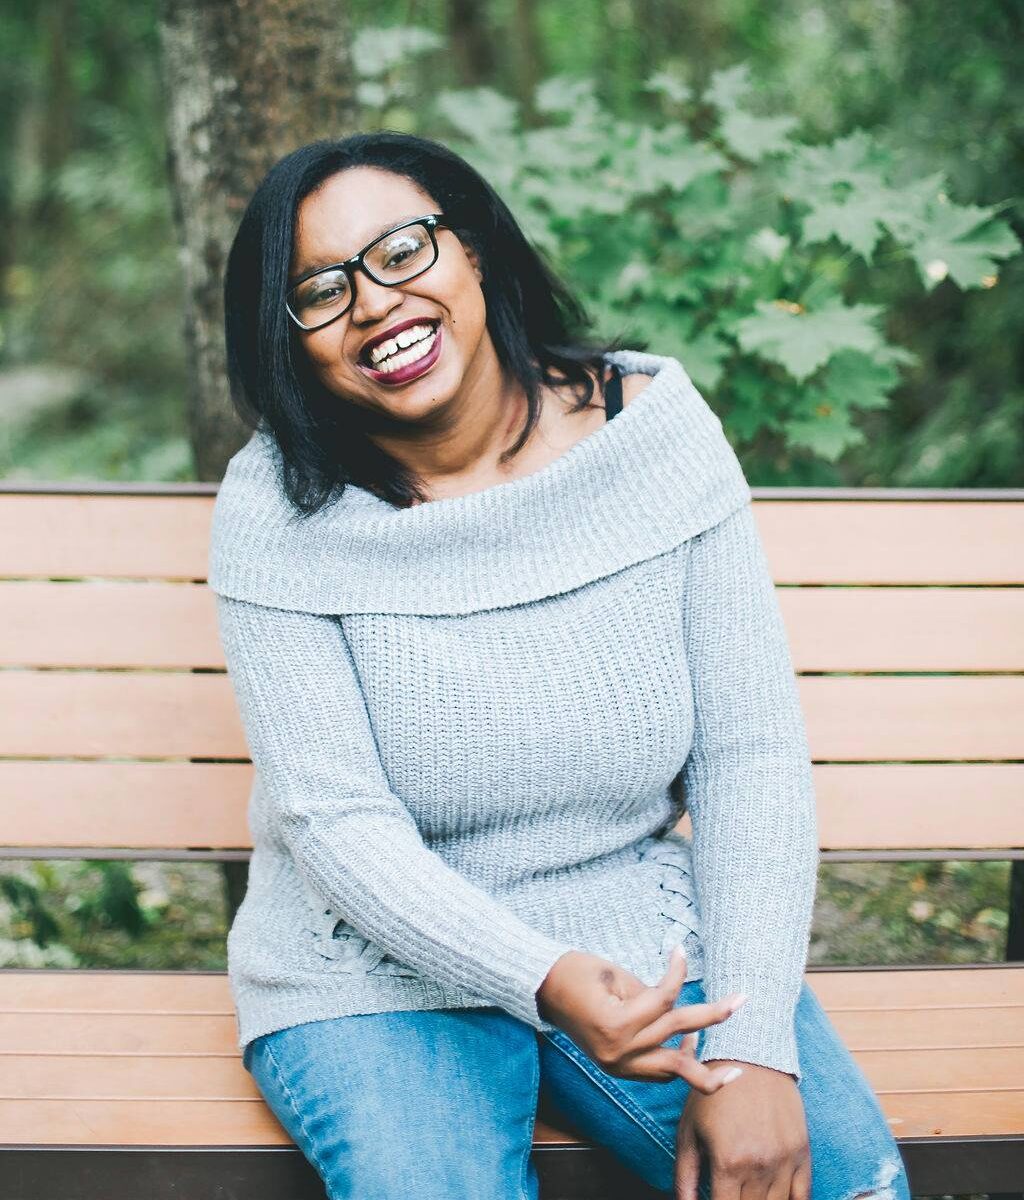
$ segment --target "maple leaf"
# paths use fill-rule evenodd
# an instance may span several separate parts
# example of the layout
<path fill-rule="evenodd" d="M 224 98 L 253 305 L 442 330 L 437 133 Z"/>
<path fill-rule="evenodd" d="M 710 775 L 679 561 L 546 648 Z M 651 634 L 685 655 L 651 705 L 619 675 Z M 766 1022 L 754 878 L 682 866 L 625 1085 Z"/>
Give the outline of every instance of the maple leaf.
<path fill-rule="evenodd" d="M 797 305 L 782 305 L 775 302 L 757 301 L 757 313 L 742 319 L 736 325 L 738 341 L 742 349 L 783 366 L 797 382 L 805 380 L 841 349 L 855 349 L 869 353 L 883 348 L 883 339 L 873 323 L 882 310 L 880 305 L 860 304 L 848 306 L 834 296 L 813 312 L 804 311 Z"/>

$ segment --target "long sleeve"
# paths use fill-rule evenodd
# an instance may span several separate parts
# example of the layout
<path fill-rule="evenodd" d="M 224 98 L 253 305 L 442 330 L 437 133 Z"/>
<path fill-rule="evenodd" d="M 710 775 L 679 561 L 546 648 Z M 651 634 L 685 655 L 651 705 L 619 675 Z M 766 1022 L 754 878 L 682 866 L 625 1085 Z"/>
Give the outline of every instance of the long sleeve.
<path fill-rule="evenodd" d="M 572 948 L 527 925 L 491 895 L 471 882 L 426 846 L 412 816 L 390 788 L 380 758 L 351 653 L 339 621 L 332 617 L 274 608 L 217 595 L 217 611 L 222 646 L 252 758 L 274 820 L 301 876 L 325 902 L 379 947 L 437 982 L 480 994 L 538 1029 L 544 1027 L 534 995 L 557 958 Z"/>
<path fill-rule="evenodd" d="M 780 608 L 750 503 L 692 539 L 683 600 L 684 639 L 694 695 L 695 737 L 683 770 L 683 787 L 693 826 L 694 873 L 704 925 L 705 991 L 709 1001 L 742 990 L 749 1001 L 723 1023 L 705 1030 L 700 1059 L 738 1059 L 801 1076 L 792 1022 L 806 963 L 818 859 L 815 801 L 804 720 Z"/>

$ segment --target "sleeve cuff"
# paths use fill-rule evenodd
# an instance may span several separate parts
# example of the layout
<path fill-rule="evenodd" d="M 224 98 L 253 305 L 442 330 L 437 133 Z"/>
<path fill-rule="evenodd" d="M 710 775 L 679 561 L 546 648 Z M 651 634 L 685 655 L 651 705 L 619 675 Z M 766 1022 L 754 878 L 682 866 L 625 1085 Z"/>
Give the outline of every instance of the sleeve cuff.
<path fill-rule="evenodd" d="M 722 1023 L 703 1029 L 698 1059 L 702 1062 L 718 1059 L 743 1061 L 789 1073 L 799 1082 L 801 1076 L 794 1027 L 795 1003 L 785 996 L 742 986 L 721 990 L 721 996 L 736 991 L 746 991 L 749 997 L 745 1004 Z"/>

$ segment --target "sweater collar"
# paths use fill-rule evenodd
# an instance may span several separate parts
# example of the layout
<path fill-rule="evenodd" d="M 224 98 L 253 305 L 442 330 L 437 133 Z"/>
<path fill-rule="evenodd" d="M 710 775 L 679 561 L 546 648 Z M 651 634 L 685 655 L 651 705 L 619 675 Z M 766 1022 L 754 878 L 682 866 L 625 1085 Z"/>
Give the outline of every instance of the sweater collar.
<path fill-rule="evenodd" d="M 606 354 L 626 374 L 640 372 L 653 377 L 621 412 L 536 472 L 471 493 L 398 509 L 365 488 L 347 484 L 339 498 L 310 518 L 297 517 L 279 483 L 277 444 L 261 426 L 231 459 L 216 498 L 211 532 L 208 582 L 216 593 L 273 607 L 317 613 L 460 614 L 529 602 L 571 589 L 667 551 L 723 519 L 750 499 L 749 487 L 720 423 L 677 359 L 628 349 Z"/>

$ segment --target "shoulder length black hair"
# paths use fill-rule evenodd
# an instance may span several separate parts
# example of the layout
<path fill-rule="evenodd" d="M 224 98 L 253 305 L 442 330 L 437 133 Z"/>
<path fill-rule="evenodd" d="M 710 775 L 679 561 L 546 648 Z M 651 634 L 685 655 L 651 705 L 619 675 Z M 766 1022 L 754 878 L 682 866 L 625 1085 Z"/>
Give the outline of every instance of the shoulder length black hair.
<path fill-rule="evenodd" d="M 392 129 L 312 142 L 286 155 L 271 168 L 250 200 L 233 241 L 226 266 L 224 290 L 227 361 L 233 406 L 250 429 L 261 425 L 272 434 L 280 452 L 283 486 L 298 515 L 311 515 L 341 494 L 347 482 L 366 487 L 398 507 L 425 500 L 414 473 L 379 447 L 360 429 L 357 411 L 330 392 L 315 377 L 284 306 L 297 211 L 301 201 L 334 174 L 355 166 L 374 166 L 405 177 L 431 195 L 453 231 L 480 256 L 487 325 L 503 374 L 520 382 L 528 400 L 528 417 L 516 441 L 503 457 L 511 457 L 525 444 L 540 415 L 540 386 L 568 385 L 579 398 L 575 410 L 585 407 L 593 395 L 592 371 L 600 369 L 603 354 L 622 345 L 621 339 L 601 344 L 587 338 L 591 322 L 586 310 L 525 237 L 510 210 L 484 178 L 463 158 L 439 142 Z"/>

